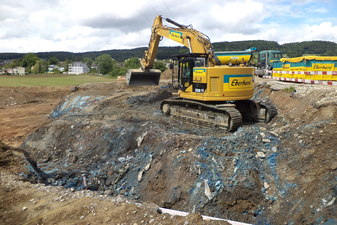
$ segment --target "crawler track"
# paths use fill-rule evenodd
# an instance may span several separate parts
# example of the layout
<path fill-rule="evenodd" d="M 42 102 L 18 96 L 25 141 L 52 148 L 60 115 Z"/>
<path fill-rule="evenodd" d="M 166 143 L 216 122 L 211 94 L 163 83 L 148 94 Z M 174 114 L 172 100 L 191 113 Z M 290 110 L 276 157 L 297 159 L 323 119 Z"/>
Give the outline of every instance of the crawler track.
<path fill-rule="evenodd" d="M 171 115 L 187 122 L 209 127 L 218 127 L 230 131 L 234 131 L 242 125 L 243 118 L 268 123 L 277 113 L 276 107 L 273 104 L 265 102 L 257 102 L 253 100 L 240 101 L 235 104 L 207 104 L 195 101 L 178 98 L 171 99 L 165 100 L 161 102 L 161 109 L 164 114 L 168 116 Z"/>
<path fill-rule="evenodd" d="M 165 115 L 170 115 L 186 120 L 186 121 L 196 123 L 205 126 L 215 126 L 230 131 L 234 131 L 241 126 L 242 122 L 242 117 L 239 111 L 235 107 L 235 105 L 228 104 L 226 105 L 210 105 L 194 101 L 186 100 L 179 98 L 164 100 L 161 104 L 161 109 Z"/>
<path fill-rule="evenodd" d="M 265 123 L 269 123 L 273 117 L 274 118 L 277 114 L 277 110 L 275 106 L 271 103 L 263 102 L 260 103 L 261 106 L 266 108 L 267 110 L 265 119 Z"/>

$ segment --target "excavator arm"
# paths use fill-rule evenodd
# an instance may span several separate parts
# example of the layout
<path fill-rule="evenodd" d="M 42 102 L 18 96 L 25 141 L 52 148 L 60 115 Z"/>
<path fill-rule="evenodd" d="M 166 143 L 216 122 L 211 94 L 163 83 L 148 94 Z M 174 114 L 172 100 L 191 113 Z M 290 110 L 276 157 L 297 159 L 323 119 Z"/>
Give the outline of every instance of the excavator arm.
<path fill-rule="evenodd" d="M 161 74 L 159 70 L 152 70 L 154 61 L 156 56 L 160 40 L 163 37 L 173 40 L 180 44 L 185 46 L 189 49 L 191 53 L 200 53 L 208 55 L 208 66 L 213 68 L 218 61 L 215 55 L 209 38 L 204 34 L 194 29 L 193 29 L 191 25 L 188 26 L 182 25 L 168 18 L 164 18 L 160 16 L 157 16 L 154 21 L 148 50 L 145 51 L 145 57 L 141 61 L 142 68 L 137 70 L 128 70 L 127 75 L 127 79 L 130 86 L 139 86 L 158 85 Z M 168 27 L 163 25 L 163 19 L 172 24 L 177 27 Z"/>
<path fill-rule="evenodd" d="M 153 24 L 151 37 L 148 50 L 145 52 L 145 56 L 141 63 L 144 70 L 152 69 L 154 60 L 158 49 L 159 43 L 162 37 L 170 39 L 176 42 L 189 48 L 190 53 L 205 53 L 210 55 L 210 63 L 214 65 L 213 54 L 213 48 L 210 42 L 210 39 L 205 35 L 189 26 L 182 25 L 168 18 L 162 18 L 161 16 L 157 16 Z M 178 27 L 176 28 L 163 26 L 162 19 L 164 19 L 168 22 Z"/>

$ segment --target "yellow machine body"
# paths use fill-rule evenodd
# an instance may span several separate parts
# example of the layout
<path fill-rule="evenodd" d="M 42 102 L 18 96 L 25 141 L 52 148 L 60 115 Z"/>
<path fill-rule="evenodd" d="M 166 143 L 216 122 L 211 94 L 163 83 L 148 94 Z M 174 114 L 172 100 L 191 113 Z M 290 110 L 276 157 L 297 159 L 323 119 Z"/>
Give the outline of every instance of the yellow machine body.
<path fill-rule="evenodd" d="M 252 99 L 254 96 L 254 67 L 246 67 L 251 58 L 251 52 L 223 52 L 215 53 L 209 38 L 204 34 L 198 31 L 191 26 L 182 25 L 167 18 L 164 20 L 176 26 L 175 28 L 162 25 L 162 17 L 158 16 L 154 21 L 148 50 L 145 51 L 145 57 L 141 60 L 142 70 L 137 70 L 129 71 L 127 78 L 130 86 L 154 85 L 158 85 L 160 73 L 153 71 L 154 62 L 160 40 L 163 37 L 173 40 L 189 49 L 190 53 L 173 55 L 174 61 L 178 63 L 178 73 L 172 73 L 172 86 L 178 89 L 179 96 L 171 99 L 163 100 L 160 107 L 164 115 L 171 115 L 203 125 L 212 125 L 230 131 L 235 131 L 242 123 L 244 118 L 268 122 L 276 115 L 277 111 L 271 104 L 256 102 Z"/>
<path fill-rule="evenodd" d="M 213 67 L 194 67 L 193 70 L 192 84 L 188 81 L 182 81 L 181 84 L 184 87 L 179 90 L 180 97 L 196 100 L 203 101 L 209 101 L 222 102 L 229 101 L 246 100 L 252 98 L 254 94 L 254 67 L 236 67 L 218 66 Z M 203 85 L 199 85 L 199 88 L 197 84 L 205 84 Z"/>

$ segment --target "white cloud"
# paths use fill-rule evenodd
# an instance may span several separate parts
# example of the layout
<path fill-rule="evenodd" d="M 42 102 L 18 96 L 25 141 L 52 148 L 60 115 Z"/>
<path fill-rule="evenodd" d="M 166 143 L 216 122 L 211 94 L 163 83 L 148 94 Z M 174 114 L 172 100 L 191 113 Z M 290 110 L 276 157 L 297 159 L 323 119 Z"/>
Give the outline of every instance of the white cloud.
<path fill-rule="evenodd" d="M 78 0 L 51 0 L 45 1 L 29 0 L 25 1 L 15 0 L 2 0 L 0 6 L 0 52 L 27 52 L 50 51 L 70 51 L 77 52 L 144 47 L 148 45 L 151 33 L 151 28 L 154 18 L 159 14 L 172 19 L 179 23 L 186 25 L 192 24 L 194 28 L 210 37 L 212 42 L 246 40 L 269 40 L 281 43 L 315 39 L 333 41 L 337 42 L 336 29 L 337 19 L 335 14 L 336 8 L 334 1 L 298 0 L 293 1 L 271 0 L 244 0 L 240 1 L 218 0 L 211 0 L 206 5 L 204 0 L 187 0 L 183 1 L 173 0 L 168 1 L 146 0 L 113 1 L 103 0 L 88 1 Z M 168 39 L 164 39 L 159 46 L 177 46 L 178 44 Z"/>
<path fill-rule="evenodd" d="M 333 26 L 331 22 L 323 22 L 323 23 L 309 27 L 306 29 L 306 33 L 304 37 L 306 41 L 307 40 L 319 40 L 336 41 L 337 39 L 337 26 Z"/>

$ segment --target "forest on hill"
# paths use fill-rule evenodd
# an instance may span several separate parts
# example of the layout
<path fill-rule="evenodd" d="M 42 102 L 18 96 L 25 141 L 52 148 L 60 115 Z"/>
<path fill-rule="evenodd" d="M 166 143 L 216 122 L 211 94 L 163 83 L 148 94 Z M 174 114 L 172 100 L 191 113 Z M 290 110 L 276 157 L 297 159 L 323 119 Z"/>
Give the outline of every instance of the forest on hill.
<path fill-rule="evenodd" d="M 256 41 L 246 41 L 224 42 L 217 42 L 213 43 L 214 51 L 242 51 L 252 47 L 256 47 L 257 51 L 268 50 L 280 50 L 281 52 L 289 57 L 296 57 L 306 55 L 337 56 L 337 44 L 333 42 L 323 41 L 311 41 L 288 43 L 281 45 L 274 41 L 254 40 Z M 39 58 L 47 60 L 52 57 L 56 57 L 60 61 L 64 61 L 68 60 L 73 61 L 81 61 L 85 58 L 90 58 L 93 60 L 99 56 L 106 54 L 110 55 L 116 62 L 122 62 L 133 57 L 142 58 L 147 47 L 143 47 L 139 48 L 131 49 L 113 50 L 95 51 L 79 53 L 65 52 L 41 52 L 35 53 Z M 175 47 L 159 47 L 157 53 L 156 58 L 160 60 L 171 58 L 172 55 L 177 54 L 186 53 L 190 51 L 184 46 L 177 46 Z M 0 61 L 21 58 L 26 54 L 24 53 L 0 53 Z"/>

